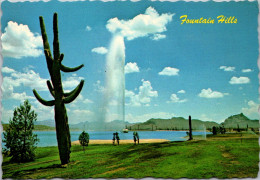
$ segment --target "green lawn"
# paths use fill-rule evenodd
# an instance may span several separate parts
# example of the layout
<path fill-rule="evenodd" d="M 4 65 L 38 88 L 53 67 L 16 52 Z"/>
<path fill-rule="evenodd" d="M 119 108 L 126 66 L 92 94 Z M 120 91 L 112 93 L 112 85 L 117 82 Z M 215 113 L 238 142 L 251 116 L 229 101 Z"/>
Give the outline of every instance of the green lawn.
<path fill-rule="evenodd" d="M 37 159 L 33 162 L 17 164 L 9 162 L 10 157 L 4 157 L 2 166 L 3 174 L 3 178 L 24 179 L 61 178 L 79 179 L 80 178 L 142 178 L 146 177 L 165 178 L 213 178 L 245 178 L 247 177 L 256 178 L 258 173 L 259 151 L 258 138 L 248 138 L 244 139 L 236 138 L 219 138 L 219 139 L 203 141 L 197 141 L 175 142 L 152 144 L 143 144 L 137 145 L 129 144 L 117 146 L 109 145 L 89 145 L 84 153 L 81 146 L 72 146 L 71 163 L 66 167 L 61 167 L 59 159 L 57 147 L 51 147 L 37 148 Z"/>

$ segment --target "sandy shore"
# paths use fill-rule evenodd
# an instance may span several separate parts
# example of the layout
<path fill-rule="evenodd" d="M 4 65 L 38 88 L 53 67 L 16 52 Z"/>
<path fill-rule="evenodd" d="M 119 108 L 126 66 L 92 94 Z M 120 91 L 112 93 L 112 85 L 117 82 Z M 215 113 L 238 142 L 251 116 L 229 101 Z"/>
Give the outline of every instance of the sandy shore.
<path fill-rule="evenodd" d="M 167 142 L 170 140 L 162 139 L 141 139 L 140 138 L 139 143 L 156 143 Z M 112 140 L 91 140 L 90 139 L 89 144 L 112 144 Z M 134 141 L 132 140 L 120 140 L 120 144 L 125 144 L 134 143 Z M 72 145 L 78 145 L 80 144 L 79 141 L 74 141 L 73 140 Z"/>

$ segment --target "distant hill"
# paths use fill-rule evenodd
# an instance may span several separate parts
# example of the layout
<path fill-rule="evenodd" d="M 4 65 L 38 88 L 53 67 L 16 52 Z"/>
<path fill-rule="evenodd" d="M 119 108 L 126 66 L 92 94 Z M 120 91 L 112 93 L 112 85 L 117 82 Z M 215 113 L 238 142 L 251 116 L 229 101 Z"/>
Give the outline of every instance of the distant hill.
<path fill-rule="evenodd" d="M 55 127 L 53 127 L 42 125 L 35 125 L 34 127 L 34 131 L 54 131 L 55 129 Z M 9 124 L 2 124 L 4 132 L 5 130 L 6 132 L 7 127 L 8 129 Z"/>
<path fill-rule="evenodd" d="M 49 120 L 37 121 L 33 124 L 38 125 L 43 125 L 53 127 L 55 127 L 55 120 L 53 119 L 47 119 Z"/>
<path fill-rule="evenodd" d="M 189 124 L 188 119 L 186 119 L 182 117 L 174 117 L 170 119 L 151 119 L 143 123 L 140 123 L 129 126 L 128 129 L 135 130 L 158 130 L 184 130 L 189 129 Z M 204 126 L 207 128 L 211 128 L 214 126 L 218 126 L 220 125 L 215 122 L 205 121 L 198 120 L 196 119 L 192 119 L 192 128 L 200 130 L 204 128 Z"/>
<path fill-rule="evenodd" d="M 184 130 L 188 130 L 189 126 L 188 119 L 181 117 L 174 117 L 170 119 L 150 119 L 145 122 L 139 123 L 133 123 L 125 122 L 121 120 L 116 120 L 109 122 L 89 122 L 87 121 L 76 124 L 70 124 L 70 130 L 73 131 L 89 130 L 98 131 L 106 130 L 107 131 L 120 131 L 126 127 L 130 130 Z M 235 115 L 229 117 L 222 123 L 225 128 L 237 128 L 237 123 L 240 128 L 247 128 L 247 124 L 249 128 L 259 128 L 259 120 L 251 120 L 242 113 Z M 206 127 L 206 129 L 211 128 L 214 126 L 221 126 L 218 123 L 209 121 L 203 121 L 196 119 L 192 119 L 192 128 L 195 130 L 200 130 Z M 35 130 L 42 131 L 55 130 L 55 120 L 47 120 L 43 121 L 35 121 Z M 2 124 L 4 130 L 7 128 L 8 124 Z"/>
<path fill-rule="evenodd" d="M 228 117 L 229 118 L 225 119 L 224 123 L 223 123 L 225 128 L 237 128 L 237 126 L 238 124 L 240 128 L 246 128 L 248 124 L 249 129 L 250 128 L 259 128 L 259 120 L 251 120 L 242 113 L 240 114 L 235 115 Z"/>
<path fill-rule="evenodd" d="M 79 124 L 70 124 L 70 128 L 72 128 L 82 130 L 93 130 L 98 131 L 98 130 L 115 131 L 113 130 L 121 131 L 127 126 L 131 124 L 129 122 L 125 122 L 122 120 L 113 120 L 115 121 L 107 122 L 88 122 L 88 121 L 77 123 Z"/>

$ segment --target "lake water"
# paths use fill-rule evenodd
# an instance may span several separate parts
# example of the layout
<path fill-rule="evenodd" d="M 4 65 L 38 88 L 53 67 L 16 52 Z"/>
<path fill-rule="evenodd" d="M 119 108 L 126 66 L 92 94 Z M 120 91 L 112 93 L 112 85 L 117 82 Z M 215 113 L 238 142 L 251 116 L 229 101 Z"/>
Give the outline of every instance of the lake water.
<path fill-rule="evenodd" d="M 166 139 L 172 141 L 185 141 L 186 131 L 138 131 L 138 132 L 140 139 Z M 53 146 L 57 146 L 56 132 L 54 131 L 35 131 L 35 132 L 40 140 L 37 145 L 38 147 Z M 113 133 L 115 132 L 111 131 L 86 131 L 89 133 L 90 139 L 91 140 L 111 140 L 111 144 L 112 143 Z M 123 133 L 119 132 L 119 136 L 121 140 L 133 139 L 133 132 L 129 131 L 131 132 L 125 133 Z M 82 131 L 71 131 L 71 141 L 76 141 Z M 193 132 L 193 135 L 205 135 L 205 132 Z"/>

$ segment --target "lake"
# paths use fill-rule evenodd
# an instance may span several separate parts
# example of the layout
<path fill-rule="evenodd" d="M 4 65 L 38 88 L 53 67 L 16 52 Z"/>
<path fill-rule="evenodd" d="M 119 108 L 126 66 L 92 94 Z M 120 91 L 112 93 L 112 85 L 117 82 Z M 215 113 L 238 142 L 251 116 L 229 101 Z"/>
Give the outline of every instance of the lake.
<path fill-rule="evenodd" d="M 140 139 L 166 139 L 172 141 L 185 141 L 186 131 L 138 131 L 138 132 Z M 40 140 L 37 145 L 38 147 L 53 146 L 57 146 L 56 132 L 54 131 L 34 131 L 38 136 Z M 90 139 L 91 140 L 111 140 L 112 144 L 112 140 L 114 131 L 86 131 L 89 133 Z M 121 140 L 133 139 L 133 132 L 131 131 L 127 133 L 123 133 L 119 132 L 119 136 Z M 82 131 L 71 131 L 71 141 L 76 141 Z M 205 132 L 193 132 L 193 135 L 198 135 L 205 136 Z"/>

